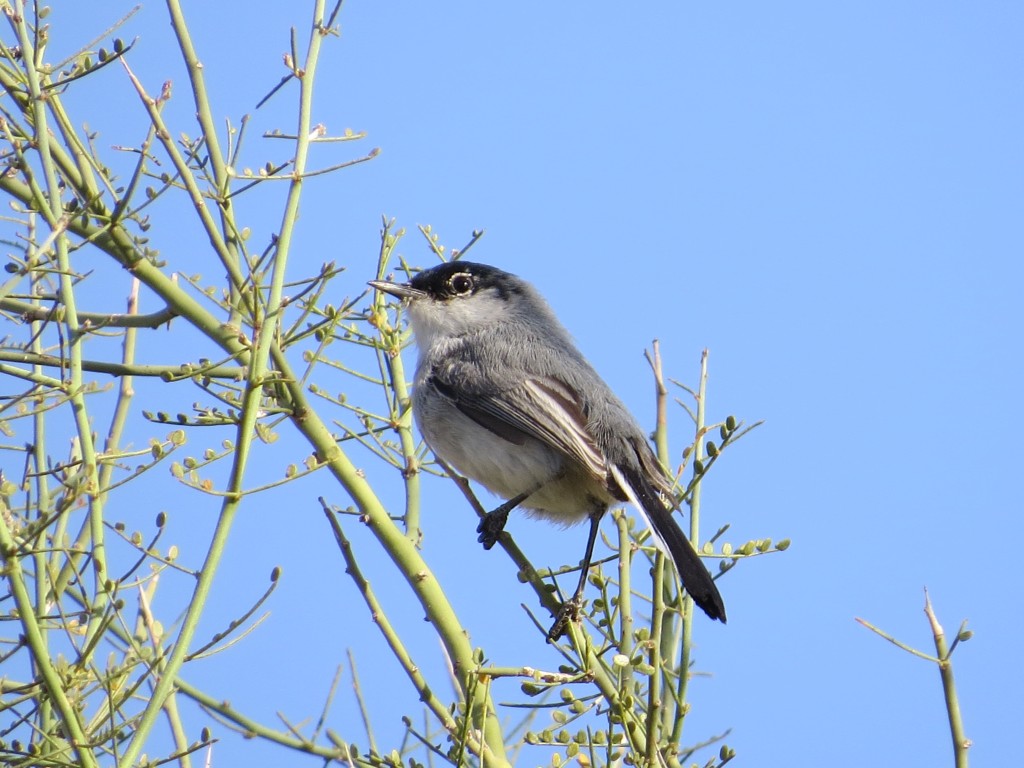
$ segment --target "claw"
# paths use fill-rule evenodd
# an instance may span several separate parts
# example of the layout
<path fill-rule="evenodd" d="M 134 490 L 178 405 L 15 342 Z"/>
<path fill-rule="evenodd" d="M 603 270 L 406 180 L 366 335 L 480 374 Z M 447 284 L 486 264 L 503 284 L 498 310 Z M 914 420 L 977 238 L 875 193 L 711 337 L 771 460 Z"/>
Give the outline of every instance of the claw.
<path fill-rule="evenodd" d="M 501 514 L 499 510 L 495 510 L 482 518 L 478 526 L 477 531 L 479 533 L 478 540 L 488 550 L 492 548 L 496 543 L 500 534 L 501 534 L 507 521 L 508 513 Z"/>
<path fill-rule="evenodd" d="M 505 527 L 510 512 L 526 499 L 529 493 L 524 493 L 511 499 L 495 509 L 487 513 L 481 520 L 476 531 L 481 535 L 477 538 L 488 551 L 494 546 Z"/>
<path fill-rule="evenodd" d="M 579 622 L 583 601 L 581 595 L 577 595 L 570 600 L 563 603 L 554 623 L 549 631 L 547 636 L 548 640 L 554 642 L 564 635 L 570 622 Z"/>

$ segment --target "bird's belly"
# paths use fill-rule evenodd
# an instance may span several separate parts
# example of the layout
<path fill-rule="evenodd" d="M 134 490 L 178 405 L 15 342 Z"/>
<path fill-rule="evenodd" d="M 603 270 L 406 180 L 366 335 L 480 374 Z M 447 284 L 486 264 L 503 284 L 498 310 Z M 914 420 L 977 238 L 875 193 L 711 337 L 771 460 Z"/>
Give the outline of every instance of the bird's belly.
<path fill-rule="evenodd" d="M 530 437 L 521 445 L 508 441 L 474 421 L 450 404 L 431 403 L 445 412 L 424 420 L 417 411 L 417 424 L 427 443 L 440 458 L 463 474 L 481 484 L 497 495 L 509 499 L 533 488 L 538 488 L 520 506 L 533 514 L 568 526 L 587 517 L 597 506 L 606 507 L 612 499 L 605 489 L 582 469 L 559 453 Z"/>

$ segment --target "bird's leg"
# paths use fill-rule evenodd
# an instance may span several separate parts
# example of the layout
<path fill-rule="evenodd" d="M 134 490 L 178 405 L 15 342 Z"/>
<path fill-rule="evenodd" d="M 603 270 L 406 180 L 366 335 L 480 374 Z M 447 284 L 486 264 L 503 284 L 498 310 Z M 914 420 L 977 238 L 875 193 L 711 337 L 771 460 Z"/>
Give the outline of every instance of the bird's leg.
<path fill-rule="evenodd" d="M 552 641 L 556 640 L 564 634 L 569 621 L 579 621 L 581 611 L 583 603 L 583 594 L 586 584 L 601 519 L 605 510 L 604 505 L 597 505 L 589 516 L 590 528 L 585 554 L 581 566 L 580 578 L 574 594 L 568 601 L 564 602 L 560 609 L 555 621 L 548 633 L 548 639 Z"/>
<path fill-rule="evenodd" d="M 510 499 L 498 507 L 484 515 L 479 524 L 477 530 L 479 534 L 478 541 L 482 543 L 487 551 L 491 549 L 497 541 L 500 534 L 504 529 L 509 513 L 537 491 L 549 483 L 559 480 L 563 477 L 564 472 L 559 472 L 553 476 L 536 484 L 532 487 Z"/>
<path fill-rule="evenodd" d="M 479 534 L 478 541 L 482 543 L 487 551 L 491 549 L 495 544 L 507 521 L 509 513 L 520 504 L 541 486 L 537 486 L 512 498 L 493 510 L 486 513 L 479 523 L 477 530 Z"/>

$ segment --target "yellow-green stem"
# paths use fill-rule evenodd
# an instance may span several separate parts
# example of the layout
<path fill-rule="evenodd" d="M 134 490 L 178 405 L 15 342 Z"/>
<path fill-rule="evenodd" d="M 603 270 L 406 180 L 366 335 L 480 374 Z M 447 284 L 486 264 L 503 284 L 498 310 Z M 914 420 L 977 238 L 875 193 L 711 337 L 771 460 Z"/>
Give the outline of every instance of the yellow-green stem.
<path fill-rule="evenodd" d="M 300 92 L 300 113 L 295 165 L 295 176 L 290 187 L 278 243 L 266 313 L 262 319 L 258 317 L 259 308 L 253 304 L 253 317 L 256 330 L 255 347 L 248 373 L 246 389 L 243 396 L 234 457 L 228 483 L 228 489 L 206 559 L 171 653 L 129 745 L 119 762 L 119 766 L 129 766 L 134 763 L 160 710 L 173 690 L 173 685 L 187 654 L 225 548 L 230 531 L 241 501 L 245 474 L 268 373 L 267 365 L 276 340 L 287 257 L 298 209 L 307 154 L 312 93 L 312 79 L 322 38 L 319 25 L 323 15 L 324 0 L 316 0 L 305 73 Z M 185 22 L 176 0 L 167 0 L 172 14 L 172 24 L 184 26 Z"/>
<path fill-rule="evenodd" d="M 965 735 L 950 655 L 950 650 L 944 631 L 935 614 L 929 597 L 926 591 L 925 612 L 931 625 L 943 690 L 954 753 L 955 768 L 968 768 L 969 764 L 968 750 L 971 744 Z"/>
<path fill-rule="evenodd" d="M 95 587 L 86 633 L 87 646 L 99 628 L 108 599 L 108 584 L 103 517 L 103 499 L 98 489 L 97 459 L 90 420 L 86 406 L 82 370 L 82 343 L 84 338 L 78 318 L 74 275 L 68 253 L 68 242 L 62 231 L 68 226 L 64 216 L 61 186 L 51 154 L 51 135 L 42 81 L 36 68 L 36 52 L 29 31 L 24 0 L 17 0 L 15 25 L 25 64 L 24 70 L 31 99 L 36 147 L 46 186 L 45 199 L 38 199 L 40 211 L 51 229 L 61 231 L 53 240 L 59 274 L 59 290 L 67 336 L 68 388 L 82 459 L 83 485 L 89 502 L 88 525 L 91 544 L 89 548 Z"/>
<path fill-rule="evenodd" d="M 617 528 L 619 547 L 618 572 L 619 580 L 618 606 L 619 610 L 619 625 L 620 629 L 619 652 L 624 655 L 631 658 L 633 650 L 633 633 L 634 621 L 632 613 L 631 588 L 631 571 L 633 544 L 633 540 L 629 532 L 629 519 L 620 509 L 614 513 L 614 518 Z"/>
<path fill-rule="evenodd" d="M 677 717 L 671 740 L 675 745 L 681 742 L 684 723 L 691 661 L 693 610 L 694 606 L 692 598 L 687 594 L 683 602 L 682 629 L 682 640 L 679 666 L 678 699 L 683 709 L 682 716 Z M 701 354 L 699 383 L 696 398 L 695 421 L 695 433 L 696 437 L 693 450 L 694 463 L 704 460 L 703 438 L 704 434 L 708 363 L 708 350 L 704 349 Z M 690 497 L 690 539 L 696 549 L 700 552 L 699 531 L 699 521 L 701 486 L 697 482 Z"/>
<path fill-rule="evenodd" d="M 392 412 L 391 416 L 396 425 L 405 465 L 403 475 L 406 487 L 406 506 L 404 519 L 407 536 L 414 545 L 419 545 L 422 538 L 420 523 L 421 511 L 420 471 L 417 444 L 412 431 L 410 397 L 401 350 L 403 337 L 396 329 L 393 348 L 379 351 L 382 378 L 387 378 L 395 397 L 391 404 Z M 392 253 L 402 234 L 391 235 L 391 222 L 385 222 L 378 262 L 377 278 L 384 279 Z M 379 292 L 375 301 L 375 310 L 379 317 L 386 317 L 383 310 L 384 298 Z"/>
<path fill-rule="evenodd" d="M 658 764 L 656 760 L 662 702 L 661 688 L 663 675 L 661 651 L 662 647 L 661 639 L 665 612 L 664 597 L 666 564 L 664 555 L 659 549 L 655 558 L 652 590 L 652 626 L 648 662 L 652 669 L 649 676 L 646 720 L 647 732 L 646 754 L 647 764 L 651 766 Z"/>
<path fill-rule="evenodd" d="M 33 431 L 32 460 L 36 473 L 36 507 L 41 518 L 50 512 L 52 501 L 46 473 L 46 413 L 37 407 L 33 416 Z M 42 607 L 47 605 L 50 586 L 50 564 L 47 557 L 58 558 L 59 544 L 55 539 L 52 543 L 52 548 L 46 546 L 44 529 L 39 534 L 42 541 L 34 547 L 33 562 L 35 581 L 35 604 L 43 614 Z M 53 733 L 52 702 L 47 696 L 41 703 L 37 724 L 42 733 Z M 30 323 L 32 337 L 31 350 L 40 353 L 42 349 L 42 323 L 36 320 Z M 39 255 L 33 251 L 35 214 L 30 216 L 28 261 L 31 265 Z M 49 645 L 46 622 L 39 625 L 41 643 L 45 648 Z M 39 274 L 31 271 L 32 296 L 38 296 Z M 43 749 L 43 755 L 53 757 L 54 751 L 47 743 Z M 56 526 L 57 532 L 65 530 L 67 515 Z M 39 366 L 33 366 L 33 372 L 41 377 L 42 371 Z M 41 305 L 40 299 L 34 298 L 32 304 Z"/>
<path fill-rule="evenodd" d="M 99 768 L 89 745 L 89 739 L 83 729 L 79 714 L 66 694 L 63 680 L 51 663 L 50 654 L 40 627 L 26 583 L 26 576 L 21 567 L 19 549 L 5 518 L 0 514 L 0 555 L 3 559 L 6 576 L 24 633 L 24 640 L 32 655 L 34 664 L 50 699 L 61 716 L 61 725 L 80 764 L 86 768 Z"/>

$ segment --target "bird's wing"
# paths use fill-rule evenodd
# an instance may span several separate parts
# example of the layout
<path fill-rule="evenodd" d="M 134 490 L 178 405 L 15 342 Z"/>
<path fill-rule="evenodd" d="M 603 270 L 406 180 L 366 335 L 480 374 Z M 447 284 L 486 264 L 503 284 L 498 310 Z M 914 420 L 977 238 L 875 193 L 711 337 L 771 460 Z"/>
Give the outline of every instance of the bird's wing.
<path fill-rule="evenodd" d="M 602 481 L 609 475 L 607 461 L 588 429 L 584 408 L 575 391 L 555 377 L 533 377 L 524 379 L 516 386 L 496 392 L 480 393 L 469 392 L 446 383 L 442 375 L 436 371 L 431 379 L 438 390 L 445 396 L 465 415 L 501 438 L 516 444 L 522 444 L 527 437 L 534 438 L 566 455 Z"/>

